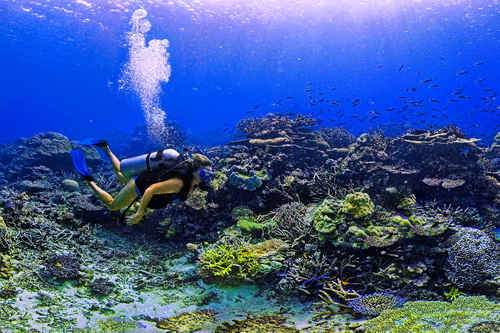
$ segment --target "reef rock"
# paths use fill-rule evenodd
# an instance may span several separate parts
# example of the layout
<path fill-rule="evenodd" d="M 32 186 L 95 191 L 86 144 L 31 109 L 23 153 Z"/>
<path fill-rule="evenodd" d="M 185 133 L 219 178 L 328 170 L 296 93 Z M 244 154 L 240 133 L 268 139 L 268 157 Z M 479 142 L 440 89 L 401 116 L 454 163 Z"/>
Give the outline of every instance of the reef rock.
<path fill-rule="evenodd" d="M 53 132 L 47 132 L 38 134 L 28 139 L 22 139 L 10 144 L 3 146 L 0 150 L 0 158 L 3 160 L 12 161 L 8 164 L 3 166 L 6 177 L 11 180 L 17 178 L 23 177 L 31 172 L 30 168 L 43 166 L 53 171 L 69 171 L 73 169 L 70 152 L 72 148 L 72 143 L 67 137 L 59 133 Z M 97 151 L 92 148 L 84 147 L 86 154 L 87 163 L 91 166 L 97 165 L 100 161 L 100 157 Z"/>

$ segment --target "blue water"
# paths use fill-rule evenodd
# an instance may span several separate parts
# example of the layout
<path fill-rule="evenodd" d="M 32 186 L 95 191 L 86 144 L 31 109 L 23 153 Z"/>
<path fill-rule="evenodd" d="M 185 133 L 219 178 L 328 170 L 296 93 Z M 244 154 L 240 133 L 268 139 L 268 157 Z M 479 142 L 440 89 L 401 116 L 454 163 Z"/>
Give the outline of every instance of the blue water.
<path fill-rule="evenodd" d="M 0 142 L 7 142 L 43 131 L 58 131 L 73 139 L 88 137 L 107 137 L 121 133 L 127 134 L 146 122 L 139 98 L 132 89 L 119 89 L 124 67 L 129 60 L 127 34 L 131 29 L 130 19 L 135 9 L 144 8 L 152 28 L 146 35 L 147 39 L 169 39 L 171 75 L 169 83 L 162 83 L 158 105 L 166 112 L 166 120 L 177 122 L 195 142 L 207 145 L 223 143 L 233 138 L 235 125 L 239 119 L 271 112 L 295 112 L 311 114 L 323 120 L 323 125 L 345 127 L 355 134 L 379 127 L 392 136 L 411 128 L 434 128 L 452 124 L 458 125 L 470 136 L 482 138 L 486 143 L 499 131 L 500 102 L 497 95 L 500 72 L 500 1 L 422 0 L 416 1 L 376 0 L 322 1 L 318 0 L 260 1 L 255 0 L 159 1 L 53 1 L 4 0 L 0 5 L 0 59 L 2 70 L 0 108 L 3 118 L 0 134 Z"/>

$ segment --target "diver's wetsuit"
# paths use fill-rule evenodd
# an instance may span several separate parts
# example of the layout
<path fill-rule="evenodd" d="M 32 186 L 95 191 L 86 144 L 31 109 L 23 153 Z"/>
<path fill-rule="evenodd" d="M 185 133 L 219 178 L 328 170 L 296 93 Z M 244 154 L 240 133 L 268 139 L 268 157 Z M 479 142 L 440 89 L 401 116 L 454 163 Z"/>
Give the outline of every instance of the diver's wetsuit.
<path fill-rule="evenodd" d="M 136 177 L 135 182 L 138 196 L 142 196 L 147 188 L 153 184 L 176 178 L 181 179 L 183 183 L 181 190 L 177 193 L 167 194 L 159 194 L 153 195 L 148 205 L 148 208 L 156 209 L 163 208 L 173 201 L 177 199 L 184 201 L 187 199 L 193 179 L 193 172 L 192 167 L 189 165 L 180 165 L 172 169 L 167 168 L 164 166 L 159 166 L 150 170 L 144 170 Z"/>

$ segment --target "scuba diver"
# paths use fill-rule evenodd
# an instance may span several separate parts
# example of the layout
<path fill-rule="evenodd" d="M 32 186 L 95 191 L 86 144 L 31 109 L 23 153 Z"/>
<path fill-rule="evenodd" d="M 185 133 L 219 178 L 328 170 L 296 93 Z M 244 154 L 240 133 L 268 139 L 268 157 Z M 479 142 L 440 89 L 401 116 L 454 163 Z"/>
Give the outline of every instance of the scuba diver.
<path fill-rule="evenodd" d="M 114 155 L 106 141 L 95 139 L 87 139 L 79 142 L 80 145 L 89 146 L 93 145 L 101 149 L 108 157 L 112 163 L 113 169 L 120 182 L 126 184 L 114 198 L 98 186 L 88 170 L 83 150 L 73 148 L 71 152 L 73 163 L 77 171 L 96 195 L 110 210 L 114 211 L 126 208 L 122 215 L 126 225 L 134 225 L 140 221 L 148 208 L 154 209 L 163 208 L 175 200 L 185 201 L 197 185 L 204 190 L 210 189 L 210 182 L 215 178 L 215 174 L 211 171 L 212 162 L 204 155 L 198 153 L 186 156 L 172 149 L 168 149 L 121 160 Z M 141 203 L 135 214 L 124 218 L 125 213 L 138 199 Z"/>

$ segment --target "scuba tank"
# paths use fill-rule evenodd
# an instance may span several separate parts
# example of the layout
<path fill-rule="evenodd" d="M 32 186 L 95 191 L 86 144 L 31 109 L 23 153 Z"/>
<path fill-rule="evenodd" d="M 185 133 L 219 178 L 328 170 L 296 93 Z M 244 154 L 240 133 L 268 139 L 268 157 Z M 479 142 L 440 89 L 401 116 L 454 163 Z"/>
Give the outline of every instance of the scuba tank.
<path fill-rule="evenodd" d="M 139 174 L 145 170 L 150 170 L 160 165 L 163 165 L 168 167 L 172 167 L 180 162 L 180 154 L 176 150 L 172 149 L 168 149 L 162 150 L 124 159 L 120 161 L 120 171 L 129 179 Z"/>

